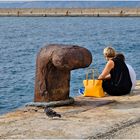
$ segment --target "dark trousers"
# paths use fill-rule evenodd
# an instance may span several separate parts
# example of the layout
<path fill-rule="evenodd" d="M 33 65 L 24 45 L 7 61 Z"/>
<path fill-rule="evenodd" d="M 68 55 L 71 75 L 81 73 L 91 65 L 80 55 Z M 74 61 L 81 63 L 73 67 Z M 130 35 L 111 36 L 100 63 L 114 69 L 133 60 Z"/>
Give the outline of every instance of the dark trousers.
<path fill-rule="evenodd" d="M 103 80 L 102 86 L 104 91 L 108 93 L 107 94 L 111 95 L 112 96 L 118 96 L 125 95 L 130 93 L 130 89 L 125 88 L 127 89 L 121 87 L 121 88 L 118 86 L 113 85 L 113 83 L 109 80 Z"/>

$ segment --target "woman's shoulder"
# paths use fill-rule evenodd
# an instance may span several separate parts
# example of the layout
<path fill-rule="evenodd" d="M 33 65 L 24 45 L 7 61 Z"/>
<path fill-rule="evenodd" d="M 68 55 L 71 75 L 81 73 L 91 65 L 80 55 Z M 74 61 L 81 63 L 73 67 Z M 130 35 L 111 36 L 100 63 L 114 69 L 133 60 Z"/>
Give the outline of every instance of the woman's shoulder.
<path fill-rule="evenodd" d="M 114 66 L 114 62 L 111 58 L 107 63 L 107 66 L 111 68 L 115 67 Z"/>
<path fill-rule="evenodd" d="M 108 63 L 113 64 L 114 64 L 114 60 L 112 59 L 111 58 L 108 62 Z"/>

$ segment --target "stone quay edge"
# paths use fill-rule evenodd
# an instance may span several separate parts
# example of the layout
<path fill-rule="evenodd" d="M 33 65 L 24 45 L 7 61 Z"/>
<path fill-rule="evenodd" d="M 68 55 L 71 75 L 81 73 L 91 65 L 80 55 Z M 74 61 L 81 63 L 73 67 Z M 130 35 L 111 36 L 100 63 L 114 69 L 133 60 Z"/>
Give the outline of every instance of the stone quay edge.
<path fill-rule="evenodd" d="M 16 17 L 20 16 L 24 16 L 35 17 L 33 16 L 42 17 L 49 17 L 70 16 L 83 16 L 100 17 L 139 17 L 140 15 L 140 8 L 0 8 L 0 16 L 16 16 Z"/>

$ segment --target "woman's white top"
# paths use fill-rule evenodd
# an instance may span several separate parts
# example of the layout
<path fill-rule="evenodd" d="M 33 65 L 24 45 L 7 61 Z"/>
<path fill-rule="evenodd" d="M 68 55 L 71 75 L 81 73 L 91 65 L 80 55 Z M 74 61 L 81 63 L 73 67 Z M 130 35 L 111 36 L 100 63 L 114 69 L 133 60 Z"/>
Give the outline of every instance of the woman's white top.
<path fill-rule="evenodd" d="M 134 70 L 131 65 L 127 64 L 126 64 L 128 68 L 131 80 L 132 84 L 132 86 L 131 90 L 135 89 L 136 83 L 136 74 Z"/>

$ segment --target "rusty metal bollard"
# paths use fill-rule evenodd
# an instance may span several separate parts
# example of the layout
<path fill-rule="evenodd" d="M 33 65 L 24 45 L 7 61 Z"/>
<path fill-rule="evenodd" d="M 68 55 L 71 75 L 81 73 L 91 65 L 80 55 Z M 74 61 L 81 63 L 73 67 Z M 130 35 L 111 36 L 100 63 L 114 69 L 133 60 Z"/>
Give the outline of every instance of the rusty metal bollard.
<path fill-rule="evenodd" d="M 34 102 L 45 102 L 56 101 L 65 100 L 69 99 L 70 81 L 70 72 L 75 69 L 88 67 L 91 64 L 92 60 L 92 56 L 90 52 L 90 51 L 85 48 L 75 45 L 69 45 L 55 44 L 51 44 L 49 45 L 45 45 L 40 51 L 37 56 L 36 63 L 36 70 L 34 98 Z"/>

